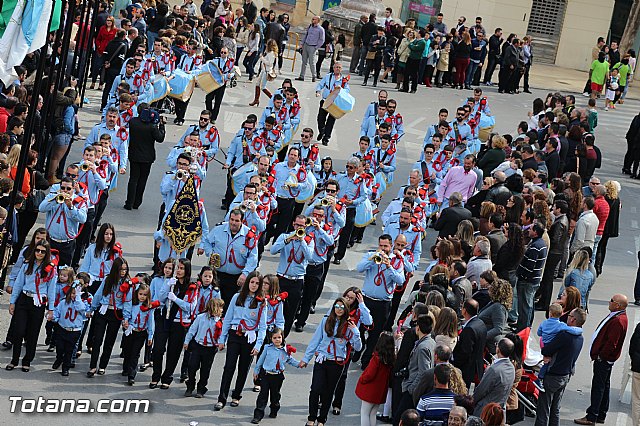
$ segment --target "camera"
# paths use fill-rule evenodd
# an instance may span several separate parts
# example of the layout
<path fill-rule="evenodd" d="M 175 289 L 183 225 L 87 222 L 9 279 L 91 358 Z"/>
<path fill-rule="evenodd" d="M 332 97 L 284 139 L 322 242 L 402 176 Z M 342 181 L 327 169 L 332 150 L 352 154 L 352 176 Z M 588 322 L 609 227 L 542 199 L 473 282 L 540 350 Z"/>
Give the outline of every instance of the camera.
<path fill-rule="evenodd" d="M 141 121 L 145 123 L 151 123 L 155 125 L 159 123 L 161 118 L 160 113 L 158 110 L 151 108 L 147 108 L 145 109 L 141 109 L 139 112 L 139 116 Z"/>

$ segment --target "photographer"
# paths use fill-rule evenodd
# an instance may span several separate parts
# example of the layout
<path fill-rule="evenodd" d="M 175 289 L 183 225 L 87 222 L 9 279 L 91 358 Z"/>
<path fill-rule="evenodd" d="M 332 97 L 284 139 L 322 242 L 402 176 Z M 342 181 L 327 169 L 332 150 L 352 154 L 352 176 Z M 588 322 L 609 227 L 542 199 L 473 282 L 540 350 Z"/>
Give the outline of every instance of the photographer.
<path fill-rule="evenodd" d="M 157 110 L 149 108 L 148 104 L 142 102 L 138 107 L 139 116 L 131 119 L 129 123 L 130 134 L 129 157 L 131 174 L 128 185 L 127 198 L 124 207 L 126 210 L 136 209 L 141 205 L 144 191 L 151 167 L 156 158 L 155 147 L 155 142 L 162 143 L 165 137 L 165 128 L 166 118 L 160 116 Z"/>

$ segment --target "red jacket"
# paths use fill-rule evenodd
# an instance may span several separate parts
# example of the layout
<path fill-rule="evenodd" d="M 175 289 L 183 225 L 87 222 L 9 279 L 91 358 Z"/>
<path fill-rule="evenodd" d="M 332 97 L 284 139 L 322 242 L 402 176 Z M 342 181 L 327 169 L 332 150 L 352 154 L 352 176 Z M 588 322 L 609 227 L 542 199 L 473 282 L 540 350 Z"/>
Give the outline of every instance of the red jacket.
<path fill-rule="evenodd" d="M 360 377 L 355 388 L 355 394 L 362 400 L 374 404 L 384 404 L 386 400 L 388 387 L 390 382 L 392 366 L 383 364 L 378 356 L 377 352 L 375 352 L 366 368 Z"/>
<path fill-rule="evenodd" d="M 110 32 L 104 24 L 99 30 L 95 41 L 96 49 L 98 54 L 102 55 L 106 49 L 108 43 L 115 38 L 116 33 L 117 29 L 113 26 Z"/>
<path fill-rule="evenodd" d="M 601 328 L 592 345 L 590 353 L 591 359 L 595 361 L 599 358 L 604 361 L 615 362 L 620 356 L 624 342 L 628 325 L 628 319 L 625 311 L 621 311 L 613 317 Z"/>
<path fill-rule="evenodd" d="M 606 200 L 604 196 L 600 196 L 595 198 L 595 203 L 593 211 L 599 219 L 599 224 L 597 230 L 597 235 L 603 235 L 603 233 L 607 220 L 610 211 L 610 207 Z"/>
<path fill-rule="evenodd" d="M 7 129 L 8 118 L 12 115 L 12 114 L 3 107 L 0 107 L 0 133 L 5 133 Z"/>

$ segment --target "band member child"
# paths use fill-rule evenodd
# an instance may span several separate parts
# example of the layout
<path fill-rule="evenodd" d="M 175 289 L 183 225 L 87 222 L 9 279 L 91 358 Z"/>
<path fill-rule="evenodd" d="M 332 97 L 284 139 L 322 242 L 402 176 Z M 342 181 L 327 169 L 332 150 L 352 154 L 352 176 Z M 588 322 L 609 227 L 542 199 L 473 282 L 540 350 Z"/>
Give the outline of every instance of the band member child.
<path fill-rule="evenodd" d="M 222 332 L 222 325 L 221 316 L 223 311 L 224 303 L 220 298 L 210 298 L 205 306 L 205 311 L 197 316 L 189 330 L 185 338 L 183 346 L 184 350 L 190 348 L 191 352 L 189 359 L 188 371 L 187 388 L 184 395 L 188 397 L 192 396 L 196 386 L 195 376 L 197 371 L 200 370 L 200 379 L 197 384 L 196 398 L 202 398 L 207 391 L 207 386 L 211 368 L 216 354 L 218 351 L 218 340 Z"/>
<path fill-rule="evenodd" d="M 62 364 L 62 376 L 68 376 L 71 365 L 74 352 L 82 330 L 85 317 L 85 313 L 89 308 L 88 304 L 81 299 L 81 288 L 77 288 L 71 284 L 65 287 L 64 298 L 59 302 L 54 312 L 53 322 L 57 323 L 56 338 L 56 359 L 51 368 L 57 370 Z"/>
<path fill-rule="evenodd" d="M 141 284 L 133 294 L 133 298 L 131 316 L 131 320 L 128 327 L 124 330 L 123 345 L 124 358 L 122 375 L 127 376 L 129 385 L 134 385 L 140 353 L 145 343 L 151 347 L 153 340 L 153 336 L 155 328 L 154 314 L 153 310 L 161 305 L 158 301 L 151 302 L 151 293 L 149 285 L 145 284 Z"/>
<path fill-rule="evenodd" d="M 296 349 L 288 345 L 285 348 L 282 328 L 275 327 L 271 335 L 271 344 L 266 345 L 256 364 L 254 372 L 254 380 L 258 380 L 259 375 L 262 386 L 256 402 L 256 407 L 251 424 L 258 424 L 263 417 L 268 400 L 271 399 L 269 418 L 276 418 L 280 407 L 280 392 L 284 379 L 285 362 L 300 369 L 303 364 L 295 359 L 292 355 Z"/>
<path fill-rule="evenodd" d="M 54 307 L 57 307 L 61 300 L 64 299 L 70 283 L 74 282 L 74 270 L 69 266 L 61 266 L 58 271 L 58 279 L 56 285 L 56 292 L 54 304 Z M 46 335 L 45 344 L 50 344 L 46 352 L 53 352 L 56 348 L 56 330 L 54 326 L 56 324 L 52 321 L 48 321 L 45 325 Z"/>

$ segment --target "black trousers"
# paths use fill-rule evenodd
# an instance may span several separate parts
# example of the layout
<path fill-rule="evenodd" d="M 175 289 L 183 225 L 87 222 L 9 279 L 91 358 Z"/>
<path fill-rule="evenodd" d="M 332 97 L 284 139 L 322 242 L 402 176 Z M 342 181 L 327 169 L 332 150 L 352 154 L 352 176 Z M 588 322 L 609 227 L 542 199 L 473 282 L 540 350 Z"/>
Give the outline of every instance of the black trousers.
<path fill-rule="evenodd" d="M 189 102 L 189 100 L 185 102 L 182 101 L 177 99 L 174 99 L 175 111 L 177 120 L 184 120 L 188 106 Z"/>
<path fill-rule="evenodd" d="M 148 177 L 153 163 L 151 162 L 132 162 L 130 164 L 130 174 L 125 205 L 130 207 L 137 208 L 142 204 L 143 196 L 146 186 Z"/>
<path fill-rule="evenodd" d="M 324 264 L 322 263 L 318 265 L 313 265 L 309 264 L 306 269 L 306 273 L 304 279 L 304 287 L 299 312 L 296 317 L 296 325 L 299 326 L 304 327 L 309 316 L 311 307 L 315 300 L 317 295 L 318 289 L 322 283 L 322 278 L 324 270 Z"/>
<path fill-rule="evenodd" d="M 256 408 L 253 417 L 260 420 L 264 417 L 266 407 L 269 400 L 271 401 L 270 408 L 270 417 L 276 417 L 280 407 L 281 389 L 284 379 L 284 373 L 274 374 L 268 374 L 262 369 L 260 373 L 260 378 L 261 388 L 256 401 Z"/>
<path fill-rule="evenodd" d="M 218 271 L 217 274 L 221 297 L 224 302 L 224 307 L 223 316 L 227 309 L 230 302 L 232 298 L 239 290 L 237 283 L 237 281 L 240 275 L 230 274 Z"/>
<path fill-rule="evenodd" d="M 153 367 L 152 382 L 160 382 L 163 384 L 171 384 L 173 380 L 173 374 L 176 368 L 182 353 L 184 340 L 189 327 L 183 327 L 180 322 L 175 322 L 167 320 L 160 314 L 161 321 L 156 321 L 156 329 L 154 333 L 153 362 Z M 163 359 L 165 362 L 163 371 Z"/>
<path fill-rule="evenodd" d="M 356 212 L 356 208 L 348 208 L 346 214 L 346 222 L 340 233 L 338 244 L 338 248 L 335 254 L 335 258 L 338 260 L 342 260 L 346 253 L 347 246 L 350 240 L 354 227 Z"/>
<path fill-rule="evenodd" d="M 301 279 L 292 280 L 278 275 L 279 280 L 280 290 L 283 292 L 288 292 L 288 296 L 283 303 L 283 312 L 285 321 L 284 332 L 284 337 L 286 338 L 290 331 L 301 301 L 302 297 L 304 281 L 301 277 Z"/>
<path fill-rule="evenodd" d="M 50 239 L 50 244 L 52 249 L 58 250 L 59 261 L 59 265 L 71 265 L 72 260 L 74 253 L 76 244 L 76 240 L 72 240 L 65 242 L 61 243 Z"/>
<path fill-rule="evenodd" d="M 402 398 L 402 385 L 403 377 L 396 377 L 392 372 L 391 383 L 392 394 L 391 413 L 392 419 L 397 410 L 400 405 Z"/>
<path fill-rule="evenodd" d="M 404 77 L 402 91 L 409 91 L 409 83 L 411 83 L 410 91 L 416 91 L 418 83 L 418 73 L 419 69 L 420 59 L 412 59 L 410 57 L 407 61 L 404 72 Z"/>
<path fill-rule="evenodd" d="M 50 347 L 51 346 L 56 346 L 56 338 L 57 330 L 56 323 L 55 323 L 51 321 L 47 321 L 45 325 L 46 338 L 49 342 Z"/>
<path fill-rule="evenodd" d="M 225 194 L 222 203 L 227 211 L 235 196 L 233 192 L 232 183 L 232 175 L 234 171 L 235 173 L 236 168 L 231 168 L 227 170 L 226 180 L 227 186 Z"/>
<path fill-rule="evenodd" d="M 295 198 L 285 198 L 277 197 L 277 210 L 272 215 L 267 228 L 267 241 L 273 238 L 273 243 L 283 233 L 287 232 L 288 227 L 292 224 L 293 218 L 293 211 L 295 203 Z"/>
<path fill-rule="evenodd" d="M 515 68 L 511 70 L 508 66 L 503 67 L 501 64 L 499 75 L 499 91 L 508 91 L 512 88 L 510 86 L 513 75 L 515 72 Z"/>
<path fill-rule="evenodd" d="M 383 329 L 386 331 L 392 331 L 395 323 L 395 319 L 398 311 L 401 300 L 405 292 L 408 282 L 405 282 L 403 287 L 401 291 L 395 291 L 392 298 L 389 313 Z"/>
<path fill-rule="evenodd" d="M 371 72 L 373 69 L 373 76 L 374 84 L 377 84 L 378 79 L 381 68 L 382 57 L 377 58 L 373 59 L 367 59 L 364 74 L 364 83 L 366 84 L 369 78 Z"/>
<path fill-rule="evenodd" d="M 548 255 L 539 288 L 540 297 L 537 304 L 542 308 L 547 309 L 551 302 L 554 284 L 555 271 L 562 259 L 563 254 L 558 254 L 552 253 Z"/>
<path fill-rule="evenodd" d="M 212 112 L 211 120 L 216 121 L 218 117 L 220 108 L 226 89 L 226 84 L 206 95 L 205 100 L 206 109 Z"/>
<path fill-rule="evenodd" d="M 19 248 L 13 251 L 11 259 L 12 263 L 14 263 L 17 261 L 21 248 L 25 245 L 25 241 L 28 234 L 33 227 L 38 217 L 38 211 L 29 211 L 25 210 L 25 211 L 18 212 L 18 232 L 17 241 L 14 242 L 14 246 Z"/>
<path fill-rule="evenodd" d="M 323 363 L 314 363 L 313 373 L 310 393 L 309 398 L 309 410 L 308 421 L 312 422 L 317 420 L 318 423 L 326 423 L 332 398 L 344 366 L 334 361 L 325 360 Z"/>
<path fill-rule="evenodd" d="M 367 332 L 366 347 L 362 355 L 362 364 L 367 366 L 371 358 L 379 337 L 383 330 L 389 314 L 391 305 L 391 301 L 375 300 L 363 295 L 363 297 L 365 304 L 370 311 L 373 321 L 373 325 L 369 328 Z M 363 330 L 361 328 L 361 336 Z"/>
<path fill-rule="evenodd" d="M 603 234 L 602 238 L 599 243 L 596 251 L 595 268 L 597 273 L 600 274 L 602 270 L 602 266 L 603 266 L 606 254 L 607 247 L 608 241 L 610 237 L 607 235 Z"/>
<path fill-rule="evenodd" d="M 414 404 L 412 395 L 408 392 L 402 392 L 398 405 L 393 411 L 393 425 L 395 426 L 399 425 L 400 419 L 405 410 L 415 408 L 415 404 Z"/>
<path fill-rule="evenodd" d="M 23 339 L 25 343 L 25 354 L 22 360 L 22 366 L 29 367 L 35 356 L 37 342 L 44 318 L 45 310 L 45 306 L 36 307 L 33 303 L 33 298 L 21 293 L 16 302 L 13 316 L 10 336 L 13 347 L 13 353 L 11 363 L 17 366 L 21 353 Z"/>
<path fill-rule="evenodd" d="M 84 255 L 86 249 L 90 243 L 96 211 L 95 207 L 87 210 L 87 217 L 86 221 L 83 225 L 80 233 L 75 240 L 76 242 L 75 246 L 71 265 L 75 268 L 77 268 L 79 264 L 80 260 Z"/>
<path fill-rule="evenodd" d="M 122 340 L 124 357 L 122 373 L 127 373 L 128 379 L 135 379 L 140 355 L 142 348 L 145 346 L 148 339 L 148 334 L 146 330 L 141 331 L 133 331 L 129 336 L 124 336 Z"/>
<path fill-rule="evenodd" d="M 193 340 L 190 345 L 191 349 L 188 367 L 188 378 L 186 382 L 187 389 L 192 390 L 196 389 L 196 372 L 200 369 L 200 379 L 197 383 L 197 393 L 203 395 L 208 391 L 207 386 L 211 369 L 215 356 L 218 351 L 217 346 L 206 347 Z"/>
<path fill-rule="evenodd" d="M 529 76 L 531 65 L 531 63 L 525 64 L 523 77 L 524 79 L 523 86 L 523 90 L 528 91 L 529 89 Z"/>
<path fill-rule="evenodd" d="M 218 401 L 226 405 L 233 376 L 237 370 L 236 385 L 230 397 L 239 401 L 242 397 L 242 393 L 252 360 L 251 352 L 255 344 L 248 343 L 246 335 L 239 336 L 234 332 L 230 330 L 227 341 L 226 348 L 226 356 L 220 388 L 220 393 L 218 397 Z"/>
<path fill-rule="evenodd" d="M 107 206 L 109 195 L 109 191 L 105 189 L 101 194 L 100 198 L 98 202 L 95 206 L 96 214 L 93 223 L 92 235 L 95 235 L 97 229 L 100 224 L 100 221 L 105 210 Z"/>
<path fill-rule="evenodd" d="M 346 381 L 349 368 L 352 359 L 348 359 L 345 364 L 337 384 L 335 390 L 333 398 L 332 406 L 341 409 L 342 407 L 343 399 L 346 386 Z"/>
<path fill-rule="evenodd" d="M 115 67 L 111 67 L 106 69 L 104 82 L 105 84 L 102 97 L 100 110 L 102 110 L 106 106 L 111 88 L 112 88 L 114 81 L 116 77 L 120 71 L 119 69 L 115 69 Z"/>
<path fill-rule="evenodd" d="M 56 326 L 56 361 L 62 361 L 62 371 L 69 371 L 72 360 L 72 357 L 75 352 L 75 346 L 82 331 L 68 331 L 59 326 Z"/>
<path fill-rule="evenodd" d="M 317 292 L 312 304 L 314 308 L 319 298 L 321 297 L 328 272 L 331 262 L 332 258 L 334 254 L 335 245 L 330 247 L 327 253 L 327 259 L 324 263 L 323 268 L 323 272 L 320 284 L 317 290 Z"/>
<path fill-rule="evenodd" d="M 328 141 L 331 137 L 332 131 L 336 121 L 334 117 L 330 115 L 327 111 L 322 108 L 324 104 L 324 100 L 320 100 L 320 105 L 317 116 L 318 131 L 319 135 L 322 135 L 322 139 Z"/>
<path fill-rule="evenodd" d="M 593 422 L 598 421 L 604 422 L 609 408 L 610 396 L 610 378 L 613 365 L 603 360 L 596 360 L 593 364 L 593 372 L 591 394 L 591 405 L 586 409 L 587 416 L 586 414 L 587 419 Z"/>
<path fill-rule="evenodd" d="M 90 364 L 90 369 L 98 368 L 102 369 L 106 369 L 121 325 L 122 315 L 122 311 L 117 311 L 117 317 L 114 310 L 108 309 L 104 315 L 98 312 L 94 314 L 92 322 L 95 323 L 94 328 L 94 336 Z M 104 342 L 104 348 L 102 346 Z M 100 361 L 98 365 L 98 360 Z"/>
<path fill-rule="evenodd" d="M 498 57 L 494 55 L 487 55 L 488 63 L 487 62 L 487 67 L 485 71 L 483 82 L 486 83 L 490 82 L 492 78 L 494 72 L 498 63 Z"/>

